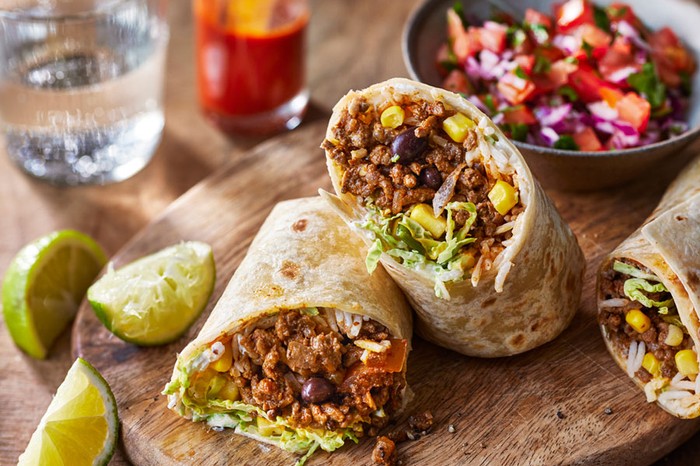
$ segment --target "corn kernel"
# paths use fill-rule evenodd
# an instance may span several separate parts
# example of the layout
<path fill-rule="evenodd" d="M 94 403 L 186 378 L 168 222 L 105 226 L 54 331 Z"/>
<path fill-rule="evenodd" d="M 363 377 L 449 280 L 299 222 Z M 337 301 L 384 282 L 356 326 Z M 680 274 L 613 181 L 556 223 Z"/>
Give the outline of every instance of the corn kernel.
<path fill-rule="evenodd" d="M 380 117 L 381 123 L 383 127 L 387 128 L 394 129 L 403 124 L 404 119 L 405 115 L 404 110 L 399 106 L 395 105 L 389 107 L 383 111 Z"/>
<path fill-rule="evenodd" d="M 697 357 L 695 352 L 691 349 L 685 349 L 677 352 L 675 356 L 675 360 L 678 370 L 682 375 L 687 376 L 698 374 L 699 371 Z"/>
<path fill-rule="evenodd" d="M 476 261 L 475 256 L 473 252 L 469 251 L 460 255 L 459 260 L 459 265 L 462 271 L 466 271 L 471 269 L 475 265 Z"/>
<path fill-rule="evenodd" d="M 660 368 L 660 363 L 653 353 L 649 352 L 645 354 L 642 363 L 642 367 L 648 371 L 652 375 L 658 375 Z"/>
<path fill-rule="evenodd" d="M 515 188 L 505 181 L 499 180 L 492 188 L 489 193 L 488 196 L 494 207 L 502 216 L 506 214 L 518 203 L 518 193 Z"/>
<path fill-rule="evenodd" d="M 446 220 L 442 217 L 436 217 L 434 216 L 432 207 L 425 204 L 418 204 L 413 207 L 410 214 L 410 218 L 420 224 L 424 228 L 430 232 L 434 239 L 439 239 L 444 234 L 447 226 Z"/>
<path fill-rule="evenodd" d="M 466 139 L 469 130 L 475 127 L 477 125 L 473 121 L 463 114 L 457 112 L 456 114 L 445 119 L 442 124 L 443 129 L 450 137 L 454 142 L 461 143 Z"/>
<path fill-rule="evenodd" d="M 632 309 L 625 315 L 625 320 L 633 329 L 639 333 L 643 333 L 647 331 L 651 326 L 651 322 L 650 318 L 641 311 L 637 309 Z"/>
<path fill-rule="evenodd" d="M 668 328 L 668 334 L 665 339 L 664 343 L 669 346 L 677 346 L 681 344 L 683 340 L 684 336 L 683 332 L 680 327 L 676 326 L 677 325 L 670 324 Z"/>
<path fill-rule="evenodd" d="M 232 352 L 230 344 L 224 344 L 225 350 L 221 357 L 217 360 L 212 363 L 211 367 L 218 372 L 225 372 L 229 371 L 232 365 Z"/>

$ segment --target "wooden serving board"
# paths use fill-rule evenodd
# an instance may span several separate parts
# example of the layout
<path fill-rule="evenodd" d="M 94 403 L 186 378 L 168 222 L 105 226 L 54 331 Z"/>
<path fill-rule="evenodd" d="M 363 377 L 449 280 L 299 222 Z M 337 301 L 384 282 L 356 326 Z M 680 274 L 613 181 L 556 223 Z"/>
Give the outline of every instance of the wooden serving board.
<path fill-rule="evenodd" d="M 422 465 L 501 464 L 650 464 L 682 443 L 700 428 L 700 421 L 680 421 L 645 400 L 644 395 L 615 364 L 606 350 L 595 321 L 594 276 L 601 259 L 640 224 L 656 204 L 671 173 L 660 180 L 640 183 L 614 191 L 586 194 L 549 192 L 560 211 L 575 231 L 588 260 L 582 301 L 571 325 L 556 341 L 519 356 L 490 360 L 465 357 L 415 338 L 409 361 L 408 380 L 416 396 L 403 417 L 429 409 L 436 418 L 432 433 L 398 447 L 403 464 Z M 200 240 L 212 244 L 217 267 L 217 281 L 213 296 L 203 315 L 184 337 L 166 347 L 142 348 L 128 344 L 109 334 L 84 302 L 73 329 L 73 351 L 91 362 L 107 379 L 117 398 L 121 423 L 122 449 L 135 465 L 292 465 L 297 456 L 231 433 L 210 431 L 203 424 L 186 421 L 167 409 L 167 399 L 159 394 L 170 378 L 177 353 L 196 335 L 244 255 L 258 228 L 277 201 L 316 194 L 319 187 L 330 189 L 323 152 L 319 148 L 326 125 L 322 121 L 262 144 L 186 193 L 112 258 L 117 268 L 134 259 L 183 240 Z M 369 464 L 373 440 L 362 440 L 359 445 L 351 444 L 330 455 L 319 451 L 307 464 L 351 465 Z"/>

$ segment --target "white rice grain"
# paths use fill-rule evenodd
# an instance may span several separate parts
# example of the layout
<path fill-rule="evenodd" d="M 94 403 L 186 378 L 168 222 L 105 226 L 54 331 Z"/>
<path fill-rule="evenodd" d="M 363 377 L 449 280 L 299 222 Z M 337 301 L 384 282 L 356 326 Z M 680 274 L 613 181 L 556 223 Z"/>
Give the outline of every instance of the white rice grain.
<path fill-rule="evenodd" d="M 663 402 L 680 399 L 693 395 L 690 392 L 682 390 L 669 390 L 661 393 L 658 397 L 658 401 Z"/>
<path fill-rule="evenodd" d="M 696 376 L 695 384 L 695 388 L 694 391 L 696 395 L 700 394 L 700 376 Z"/>
<path fill-rule="evenodd" d="M 696 383 L 689 380 L 684 380 L 670 385 L 671 390 L 672 389 L 685 390 L 691 391 L 695 391 L 696 385 Z"/>
<path fill-rule="evenodd" d="M 495 234 L 495 235 L 499 235 L 507 232 L 513 229 L 515 223 L 514 221 L 510 221 L 501 225 L 496 229 Z"/>
<path fill-rule="evenodd" d="M 512 262 L 509 261 L 503 264 L 502 264 L 499 270 L 495 279 L 495 290 L 499 293 L 503 291 L 503 287 L 507 276 L 513 266 Z"/>
<path fill-rule="evenodd" d="M 634 377 L 634 373 L 639 369 L 634 369 L 635 359 L 636 361 L 637 347 L 638 345 L 636 340 L 633 340 L 630 344 L 628 351 L 627 360 L 627 373 L 629 377 Z"/>
<path fill-rule="evenodd" d="M 627 299 L 621 298 L 612 298 L 606 300 L 600 301 L 598 305 L 602 308 L 612 308 L 623 307 L 631 302 Z"/>

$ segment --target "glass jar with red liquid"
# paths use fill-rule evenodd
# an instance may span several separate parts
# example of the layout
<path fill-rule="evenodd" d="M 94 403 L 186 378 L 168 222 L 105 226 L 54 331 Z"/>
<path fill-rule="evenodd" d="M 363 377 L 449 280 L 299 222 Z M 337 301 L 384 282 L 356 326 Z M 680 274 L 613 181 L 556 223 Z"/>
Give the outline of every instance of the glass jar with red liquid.
<path fill-rule="evenodd" d="M 193 0 L 196 28 L 197 69 L 200 105 L 206 117 L 225 132 L 233 134 L 265 135 L 293 128 L 299 125 L 307 107 L 309 95 L 305 79 L 305 37 L 309 16 L 308 0 Z"/>

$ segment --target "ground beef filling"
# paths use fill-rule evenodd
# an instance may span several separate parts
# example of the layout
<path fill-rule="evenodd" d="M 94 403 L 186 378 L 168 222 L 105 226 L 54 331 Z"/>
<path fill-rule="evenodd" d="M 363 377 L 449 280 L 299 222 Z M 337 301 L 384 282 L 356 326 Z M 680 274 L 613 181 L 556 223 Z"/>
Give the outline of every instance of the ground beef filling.
<path fill-rule="evenodd" d="M 358 434 L 368 433 L 372 435 L 387 423 L 390 417 L 401 405 L 401 393 L 405 385 L 404 376 L 400 373 L 387 372 L 382 369 L 367 367 L 359 361 L 364 350 L 353 344 L 353 340 L 333 330 L 322 317 L 308 315 L 296 310 L 279 312 L 275 325 L 266 329 L 258 328 L 240 339 L 239 347 L 240 355 L 229 372 L 240 391 L 241 401 L 262 408 L 270 418 L 283 415 L 296 427 L 309 427 L 333 430 L 355 426 L 358 421 L 370 426 L 363 432 L 356 428 Z M 389 339 L 389 331 L 383 326 L 371 320 L 363 322 L 358 338 L 378 342 Z M 375 415 L 382 407 L 386 416 Z"/>
<path fill-rule="evenodd" d="M 659 314 L 657 309 L 645 307 L 637 301 L 631 301 L 624 306 L 605 308 L 598 316 L 599 323 L 607 328 L 612 336 L 612 340 L 617 347 L 626 353 L 632 341 L 645 342 L 646 352 L 652 352 L 661 364 L 661 376 L 671 378 L 678 373 L 675 362 L 675 354 L 680 350 L 692 348 L 693 342 L 689 335 L 685 334 L 682 343 L 677 346 L 670 346 L 665 343 L 668 333 L 669 323 Z M 616 271 L 611 268 L 603 273 L 601 283 L 603 299 L 628 299 L 624 293 L 624 282 L 631 277 Z M 639 309 L 651 319 L 651 328 L 640 334 L 625 321 L 625 314 L 632 309 Z M 644 382 L 649 382 L 653 377 L 647 370 L 642 367 L 634 375 Z M 671 297 L 667 291 L 660 293 L 647 293 L 648 297 L 655 301 L 664 301 Z M 652 272 L 639 263 L 626 259 L 622 261 L 647 273 L 651 274 Z M 676 311 L 671 311 L 671 315 Z"/>
<path fill-rule="evenodd" d="M 463 143 L 456 143 L 442 130 L 442 121 L 456 113 L 449 110 L 440 102 L 414 101 L 398 102 L 405 112 L 404 124 L 394 129 L 384 128 L 381 123 L 378 109 L 358 97 L 350 103 L 333 130 L 334 141 L 325 140 L 322 147 L 330 153 L 331 158 L 343 168 L 342 191 L 359 197 L 365 202 L 371 201 L 378 207 L 393 214 L 404 212 L 413 205 L 419 203 L 430 203 L 443 183 L 455 170 L 459 171 L 456 187 L 450 201 L 471 202 L 477 207 L 478 217 L 471 230 L 471 235 L 479 239 L 494 237 L 499 226 L 514 220 L 523 209 L 520 203 L 504 216 L 498 213 L 488 198 L 488 193 L 496 182 L 478 162 L 464 168 L 465 152 L 473 150 L 478 145 L 477 134 L 471 130 Z M 427 147 L 419 154 L 409 160 L 393 160 L 392 146 L 398 137 L 411 140 L 405 144 L 415 144 L 416 139 L 427 141 Z M 461 227 L 469 217 L 465 211 L 456 212 L 455 222 Z M 512 179 L 506 175 L 500 178 L 512 185 Z"/>

